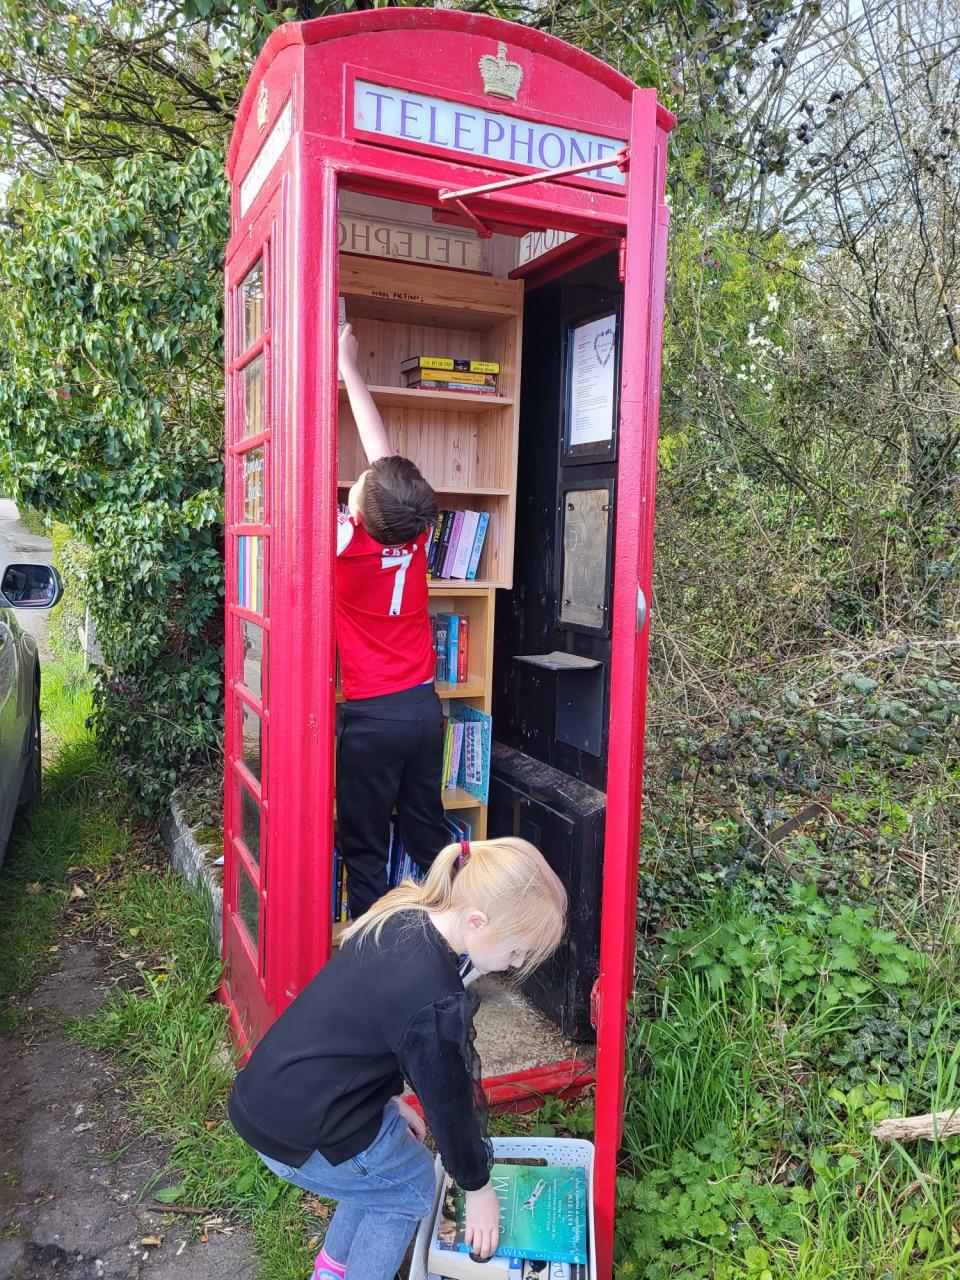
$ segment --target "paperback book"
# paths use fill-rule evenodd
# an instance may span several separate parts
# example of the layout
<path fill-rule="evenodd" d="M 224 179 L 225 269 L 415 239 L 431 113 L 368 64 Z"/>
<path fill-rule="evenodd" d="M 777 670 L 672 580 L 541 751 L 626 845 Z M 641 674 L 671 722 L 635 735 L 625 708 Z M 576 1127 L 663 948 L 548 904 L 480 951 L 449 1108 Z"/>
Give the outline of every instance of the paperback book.
<path fill-rule="evenodd" d="M 587 1194 L 585 1170 L 575 1167 L 495 1163 L 491 1169 L 491 1181 L 500 1203 L 500 1243 L 492 1259 L 480 1263 L 470 1256 L 470 1246 L 464 1241 L 466 1194 L 449 1183 L 438 1209 L 428 1261 L 430 1270 L 451 1280 L 470 1280 L 482 1274 L 512 1280 L 516 1274 L 523 1280 L 523 1260 L 585 1267 L 587 1263 Z M 486 1268 L 482 1273 L 472 1269 L 478 1266 Z"/>

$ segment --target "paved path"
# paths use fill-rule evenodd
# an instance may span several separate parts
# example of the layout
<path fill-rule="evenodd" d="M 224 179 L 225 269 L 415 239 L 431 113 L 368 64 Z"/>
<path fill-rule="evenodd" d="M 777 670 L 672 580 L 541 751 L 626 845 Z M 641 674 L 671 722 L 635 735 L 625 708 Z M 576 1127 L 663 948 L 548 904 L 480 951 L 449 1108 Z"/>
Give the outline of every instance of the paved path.
<path fill-rule="evenodd" d="M 0 570 L 9 563 L 52 563 L 52 546 L 49 538 L 36 536 L 29 533 L 20 521 L 18 511 L 13 501 L 0 497 Z M 49 611 L 21 609 L 15 615 L 23 630 L 34 636 L 37 640 L 41 661 L 49 656 L 48 639 Z"/>

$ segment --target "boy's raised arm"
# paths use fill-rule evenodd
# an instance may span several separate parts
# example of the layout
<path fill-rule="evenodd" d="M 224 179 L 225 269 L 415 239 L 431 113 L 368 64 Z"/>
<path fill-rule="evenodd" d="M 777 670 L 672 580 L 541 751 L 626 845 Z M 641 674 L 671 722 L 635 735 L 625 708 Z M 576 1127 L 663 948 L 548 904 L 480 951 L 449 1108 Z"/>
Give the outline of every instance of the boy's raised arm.
<path fill-rule="evenodd" d="M 391 446 L 379 411 L 357 367 L 356 358 L 358 344 L 351 325 L 347 324 L 339 336 L 339 370 L 346 387 L 353 415 L 368 464 L 372 464 L 382 457 L 390 456 L 395 452 Z"/>

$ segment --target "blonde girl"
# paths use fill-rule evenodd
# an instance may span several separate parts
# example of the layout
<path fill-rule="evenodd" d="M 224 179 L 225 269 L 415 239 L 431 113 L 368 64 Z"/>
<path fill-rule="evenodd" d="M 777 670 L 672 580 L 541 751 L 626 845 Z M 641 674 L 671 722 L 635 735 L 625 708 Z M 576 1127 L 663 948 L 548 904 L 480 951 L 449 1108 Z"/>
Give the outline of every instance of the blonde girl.
<path fill-rule="evenodd" d="M 423 882 L 404 881 L 351 926 L 336 954 L 266 1033 L 237 1078 L 228 1110 L 237 1130 L 277 1175 L 304 1189 L 339 1201 L 315 1266 L 314 1280 L 393 1280 L 419 1219 L 431 1210 L 434 1189 L 433 1162 L 424 1146 L 425 1122 L 401 1097 L 405 1079 L 413 1086 L 448 1174 L 466 1191 L 466 1238 L 476 1254 L 489 1258 L 499 1242 L 499 1206 L 489 1181 L 491 1155 L 473 1024 L 478 997 L 462 985 L 458 957 L 465 954 L 479 972 L 514 970 L 525 977 L 554 952 L 565 930 L 567 898 L 562 884 L 535 846 L 517 837 L 451 844 L 440 852 Z"/>

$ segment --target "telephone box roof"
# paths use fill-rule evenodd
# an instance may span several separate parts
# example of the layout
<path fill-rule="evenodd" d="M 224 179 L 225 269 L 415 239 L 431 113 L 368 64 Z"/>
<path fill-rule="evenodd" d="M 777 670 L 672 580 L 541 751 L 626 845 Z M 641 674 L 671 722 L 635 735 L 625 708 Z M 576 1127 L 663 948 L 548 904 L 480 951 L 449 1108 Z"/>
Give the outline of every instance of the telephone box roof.
<path fill-rule="evenodd" d="M 271 34 L 257 58 L 239 104 L 227 160 L 228 173 L 232 179 L 243 132 L 256 102 L 260 83 L 270 66 L 283 50 L 294 45 L 307 46 L 334 40 L 343 40 L 388 31 L 454 32 L 501 41 L 562 64 L 611 90 L 628 101 L 640 86 L 599 59 L 557 38 L 524 25 L 484 15 L 436 8 L 385 8 L 312 19 L 304 22 L 283 24 Z M 658 103 L 657 122 L 662 129 L 671 130 L 676 118 Z"/>

